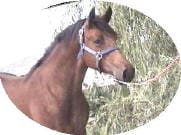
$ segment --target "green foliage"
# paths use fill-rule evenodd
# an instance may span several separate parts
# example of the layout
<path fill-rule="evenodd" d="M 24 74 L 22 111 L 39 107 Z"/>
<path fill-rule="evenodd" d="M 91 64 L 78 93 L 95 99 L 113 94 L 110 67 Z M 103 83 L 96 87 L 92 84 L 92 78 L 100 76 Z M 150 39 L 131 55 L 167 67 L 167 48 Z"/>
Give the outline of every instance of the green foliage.
<path fill-rule="evenodd" d="M 157 116 L 166 108 L 174 96 L 178 87 L 180 80 L 180 64 L 175 66 L 166 74 L 156 82 L 148 85 L 130 87 L 122 86 L 111 86 L 108 88 L 97 88 L 96 86 L 89 90 L 85 92 L 88 101 L 90 106 L 90 116 L 89 121 L 87 127 L 88 135 L 106 135 L 118 133 L 127 131 L 135 128 L 139 126 L 144 124 Z M 136 75 L 133 82 L 140 82 L 144 80 L 147 80 L 163 70 L 173 58 L 174 56 L 178 55 L 177 50 L 173 42 L 166 32 L 150 18 L 144 15 L 137 11 L 124 6 L 120 6 L 112 3 L 100 2 L 98 5 L 99 9 L 102 13 L 106 10 L 109 5 L 112 7 L 113 11 L 112 21 L 110 23 L 113 28 L 117 31 L 119 39 L 117 43 L 124 53 L 129 61 L 135 66 L 136 70 Z"/>

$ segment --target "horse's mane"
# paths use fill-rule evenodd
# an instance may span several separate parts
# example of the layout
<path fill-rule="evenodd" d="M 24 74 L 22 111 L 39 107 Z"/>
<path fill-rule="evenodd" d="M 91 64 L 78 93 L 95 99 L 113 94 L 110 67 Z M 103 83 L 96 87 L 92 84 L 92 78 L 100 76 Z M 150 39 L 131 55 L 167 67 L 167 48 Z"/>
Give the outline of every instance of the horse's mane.
<path fill-rule="evenodd" d="M 64 40 L 65 41 L 70 41 L 70 40 L 72 37 L 74 33 L 75 35 L 74 31 L 75 31 L 79 32 L 78 31 L 81 27 L 85 21 L 85 19 L 77 21 L 77 23 L 71 25 L 64 30 L 56 36 L 51 44 L 46 50 L 43 56 L 43 57 L 40 58 L 35 65 L 31 68 L 29 73 L 27 74 L 31 75 L 35 69 L 36 69 L 43 64 L 43 63 L 48 57 L 52 51 L 58 44 L 59 43 Z"/>
<path fill-rule="evenodd" d="M 71 41 L 71 40 L 74 35 L 74 34 L 78 34 L 79 29 L 81 28 L 86 20 L 87 19 L 83 19 L 76 22 L 76 23 L 69 26 L 55 37 L 53 42 L 51 44 L 46 50 L 44 54 L 30 70 L 31 71 L 27 74 L 30 75 L 37 69 L 37 68 L 43 64 L 43 63 L 48 57 L 54 48 L 58 45 L 59 45 L 58 43 L 62 42 L 60 41 L 64 41 L 66 42 Z M 95 26 L 102 31 L 107 32 L 113 35 L 114 36 L 116 36 L 116 34 L 112 28 L 105 22 L 102 20 L 98 18 L 96 18 L 93 23 L 94 23 Z"/>

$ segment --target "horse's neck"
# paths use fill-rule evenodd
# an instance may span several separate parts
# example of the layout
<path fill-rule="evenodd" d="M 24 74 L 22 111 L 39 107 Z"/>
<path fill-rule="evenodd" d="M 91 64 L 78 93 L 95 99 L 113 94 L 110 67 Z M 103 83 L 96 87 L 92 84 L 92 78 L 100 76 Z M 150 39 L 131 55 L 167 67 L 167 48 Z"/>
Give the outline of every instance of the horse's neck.
<path fill-rule="evenodd" d="M 34 71 L 32 76 L 29 79 L 37 78 L 38 76 L 41 78 L 43 78 L 43 82 L 48 83 L 50 83 L 50 86 L 54 85 L 58 86 L 59 84 L 59 87 L 66 90 L 66 89 L 71 90 L 69 89 L 76 91 L 81 91 L 82 86 L 82 82 L 84 78 L 87 68 L 84 63 L 83 60 L 79 59 L 78 61 L 77 57 L 79 50 L 79 45 L 75 44 L 74 46 L 73 44 L 68 46 L 65 44 L 61 44 L 63 45 L 57 45 L 57 49 L 55 46 L 55 48 L 45 62 L 38 68 Z"/>

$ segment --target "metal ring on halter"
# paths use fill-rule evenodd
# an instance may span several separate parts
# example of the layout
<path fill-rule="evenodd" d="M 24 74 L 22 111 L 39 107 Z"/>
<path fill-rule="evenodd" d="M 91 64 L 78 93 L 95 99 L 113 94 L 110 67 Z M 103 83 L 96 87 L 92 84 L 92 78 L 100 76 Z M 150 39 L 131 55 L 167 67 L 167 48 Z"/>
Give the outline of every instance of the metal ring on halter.
<path fill-rule="evenodd" d="M 97 68 L 99 72 L 101 72 L 100 68 L 99 63 L 103 56 L 102 52 L 101 51 L 97 51 L 99 52 L 96 52 L 96 68 Z"/>
<path fill-rule="evenodd" d="M 101 51 L 97 51 L 99 52 L 96 52 L 96 59 L 97 59 L 101 60 L 103 56 L 102 52 Z"/>

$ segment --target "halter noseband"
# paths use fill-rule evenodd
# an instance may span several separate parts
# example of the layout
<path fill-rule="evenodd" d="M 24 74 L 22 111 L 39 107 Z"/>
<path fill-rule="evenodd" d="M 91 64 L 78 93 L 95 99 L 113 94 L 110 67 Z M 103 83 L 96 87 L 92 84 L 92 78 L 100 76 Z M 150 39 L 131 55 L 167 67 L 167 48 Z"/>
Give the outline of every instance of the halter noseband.
<path fill-rule="evenodd" d="M 106 49 L 98 51 L 96 51 L 90 48 L 85 45 L 83 37 L 84 37 L 84 27 L 82 27 L 79 31 L 79 39 L 80 49 L 77 57 L 78 59 L 82 57 L 84 55 L 84 51 L 86 51 L 91 54 L 95 56 L 96 60 L 96 67 L 100 73 L 101 71 L 99 63 L 102 59 L 104 55 L 107 55 L 117 50 L 119 50 L 119 48 L 115 47 L 113 47 Z"/>

